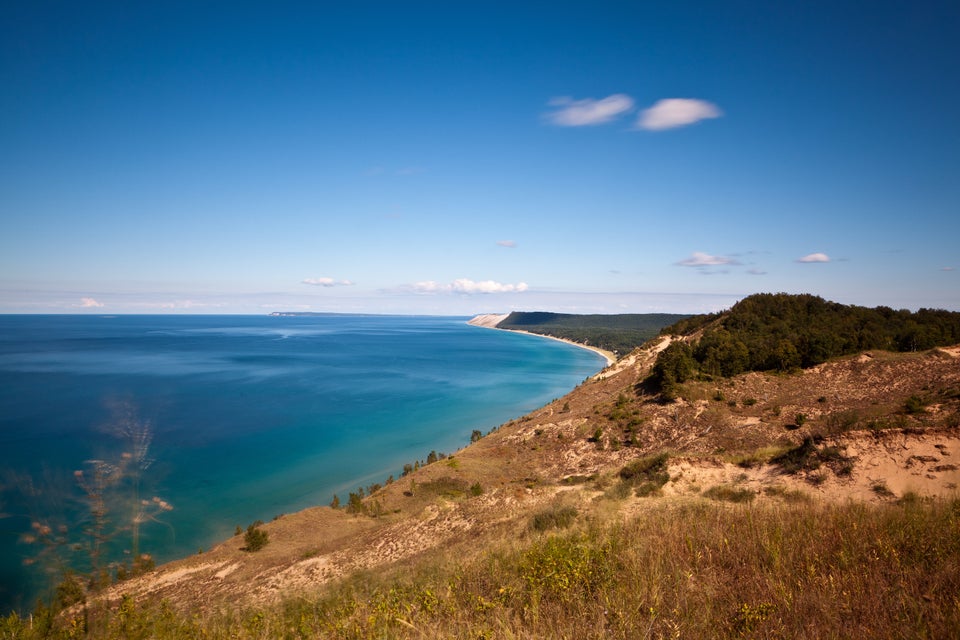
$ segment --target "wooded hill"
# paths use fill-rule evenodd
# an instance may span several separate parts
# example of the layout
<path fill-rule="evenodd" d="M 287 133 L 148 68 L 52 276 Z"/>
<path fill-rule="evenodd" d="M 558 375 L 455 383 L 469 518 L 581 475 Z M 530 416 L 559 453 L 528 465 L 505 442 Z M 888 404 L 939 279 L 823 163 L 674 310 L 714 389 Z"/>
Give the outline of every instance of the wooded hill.
<path fill-rule="evenodd" d="M 728 311 L 685 318 L 663 329 L 661 334 L 693 337 L 697 339 L 672 343 L 659 357 L 653 373 L 653 381 L 666 388 L 699 375 L 730 377 L 749 371 L 787 371 L 815 366 L 836 357 L 874 349 L 898 352 L 918 351 L 960 343 L 960 313 L 942 310 L 924 309 L 914 312 L 886 307 L 868 308 L 829 302 L 817 295 L 754 294 L 740 301 Z"/>
<path fill-rule="evenodd" d="M 513 312 L 496 326 L 501 329 L 519 330 L 561 338 L 597 347 L 621 354 L 625 354 L 652 338 L 656 337 L 664 327 L 691 317 L 683 314 L 614 314 L 610 315 L 594 314 L 568 314 L 544 312 Z"/>

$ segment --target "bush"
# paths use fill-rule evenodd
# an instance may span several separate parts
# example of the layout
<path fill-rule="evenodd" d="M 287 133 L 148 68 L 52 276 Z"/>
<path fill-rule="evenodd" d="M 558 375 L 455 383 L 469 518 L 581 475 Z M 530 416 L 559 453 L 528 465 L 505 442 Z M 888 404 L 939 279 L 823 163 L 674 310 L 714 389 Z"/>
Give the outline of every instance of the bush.
<path fill-rule="evenodd" d="M 657 494 L 662 486 L 666 484 L 670 478 L 667 470 L 668 454 L 663 453 L 642 458 L 633 461 L 624 466 L 618 474 L 624 487 L 634 487 L 636 497 L 645 497 Z"/>
<path fill-rule="evenodd" d="M 925 408 L 926 404 L 923 399 L 916 395 L 912 395 L 903 403 L 904 411 L 908 414 L 912 415 L 925 413 Z"/>
<path fill-rule="evenodd" d="M 666 483 L 669 479 L 666 469 L 669 456 L 666 452 L 657 455 L 640 458 L 629 463 L 622 468 L 619 473 L 620 478 L 625 481 L 635 483 L 643 481 L 657 481 L 662 480 L 661 485 Z"/>
<path fill-rule="evenodd" d="M 575 520 L 578 513 L 577 509 L 572 506 L 563 506 L 555 505 L 541 511 L 533 515 L 530 525 L 531 529 L 540 532 L 556 528 L 568 528 Z"/>
<path fill-rule="evenodd" d="M 244 550 L 250 552 L 254 552 L 258 551 L 267 545 L 269 537 L 267 532 L 259 528 L 258 523 L 254 523 L 249 525 L 244 536 L 245 545 Z"/>

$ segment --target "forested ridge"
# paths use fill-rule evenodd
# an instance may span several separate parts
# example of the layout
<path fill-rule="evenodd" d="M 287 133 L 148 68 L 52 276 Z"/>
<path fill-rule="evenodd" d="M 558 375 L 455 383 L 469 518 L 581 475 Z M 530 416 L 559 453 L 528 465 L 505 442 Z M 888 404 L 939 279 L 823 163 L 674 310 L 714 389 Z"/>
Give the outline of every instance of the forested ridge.
<path fill-rule="evenodd" d="M 917 351 L 960 343 L 960 313 L 936 309 L 898 310 L 883 306 L 872 308 L 840 304 L 810 294 L 763 293 L 746 297 L 726 312 L 688 317 L 662 329 L 661 335 L 691 336 L 703 332 L 696 340 L 672 343 L 660 356 L 654 369 L 654 380 L 664 386 L 690 379 L 697 375 L 730 377 L 747 371 L 786 371 L 814 366 L 832 358 L 873 349 L 904 352 Z"/>
<path fill-rule="evenodd" d="M 666 326 L 689 317 L 681 314 L 569 314 L 546 312 L 513 312 L 496 326 L 501 329 L 521 330 L 565 339 L 620 353 L 626 353 L 654 337 Z"/>

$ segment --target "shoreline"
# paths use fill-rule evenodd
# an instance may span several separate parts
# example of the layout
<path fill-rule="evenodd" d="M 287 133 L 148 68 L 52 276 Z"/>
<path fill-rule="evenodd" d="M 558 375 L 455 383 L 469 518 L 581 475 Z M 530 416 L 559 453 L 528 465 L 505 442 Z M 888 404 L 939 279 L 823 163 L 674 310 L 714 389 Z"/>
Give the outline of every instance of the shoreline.
<path fill-rule="evenodd" d="M 566 339 L 546 334 L 541 334 L 523 330 L 501 328 L 492 323 L 484 321 L 473 322 L 480 318 L 488 319 L 498 318 L 493 314 L 484 314 L 467 321 L 467 324 L 478 327 L 528 335 L 557 341 L 591 351 L 599 355 L 605 359 L 606 363 L 604 369 L 616 363 L 617 359 L 613 353 L 607 350 Z M 500 317 L 498 322 L 503 320 L 509 314 L 505 314 Z"/>

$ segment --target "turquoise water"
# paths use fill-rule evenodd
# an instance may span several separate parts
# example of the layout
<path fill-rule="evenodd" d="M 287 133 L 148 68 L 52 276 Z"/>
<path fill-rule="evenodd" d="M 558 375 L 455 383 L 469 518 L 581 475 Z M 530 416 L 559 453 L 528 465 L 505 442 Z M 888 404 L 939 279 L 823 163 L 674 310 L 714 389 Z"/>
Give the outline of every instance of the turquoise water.
<path fill-rule="evenodd" d="M 78 562 L 68 545 L 85 540 L 88 507 L 73 474 L 92 458 L 119 463 L 133 443 L 118 435 L 125 423 L 149 427 L 152 440 L 139 468 L 141 498 L 158 497 L 174 506 L 170 512 L 149 508 L 153 519 L 142 524 L 140 547 L 161 562 L 190 554 L 232 535 L 235 527 L 321 503 L 400 473 L 404 463 L 425 459 L 430 450 L 451 453 L 468 443 L 474 428 L 483 432 L 561 396 L 605 365 L 601 357 L 589 351 L 543 338 L 472 327 L 463 318 L 330 315 L 305 317 L 201 316 L 0 316 L 0 581 L 0 611 L 29 606 L 57 559 Z M 127 502 L 133 484 L 128 479 L 109 488 L 117 513 L 110 513 L 111 552 L 115 561 L 131 548 Z M 33 522 L 49 523 L 63 540 L 42 554 L 43 544 L 22 542 Z"/>

